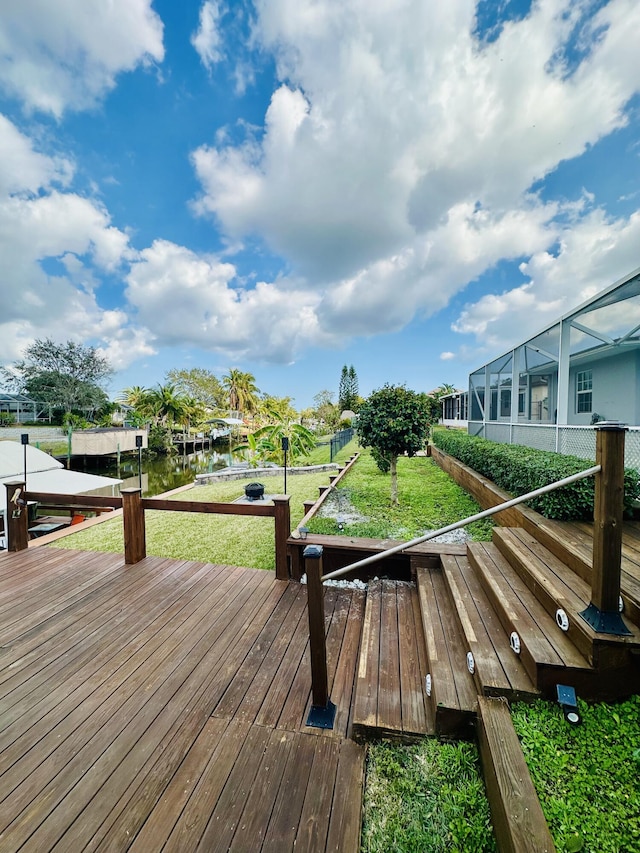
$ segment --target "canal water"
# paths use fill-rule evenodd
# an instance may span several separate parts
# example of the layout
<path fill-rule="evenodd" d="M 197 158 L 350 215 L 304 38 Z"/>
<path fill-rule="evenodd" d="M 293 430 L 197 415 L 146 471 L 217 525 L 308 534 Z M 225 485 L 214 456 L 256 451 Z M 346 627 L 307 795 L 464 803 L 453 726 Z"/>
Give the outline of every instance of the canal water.
<path fill-rule="evenodd" d="M 228 467 L 233 454 L 211 450 L 182 455 L 164 456 L 142 456 L 142 482 L 143 496 L 153 496 L 194 482 L 196 473 L 208 473 Z M 110 456 L 100 457 L 71 457 L 71 469 L 79 471 L 122 479 L 123 483 L 118 488 L 139 487 L 138 457 L 135 453 L 121 454 L 119 467 L 115 457 Z"/>

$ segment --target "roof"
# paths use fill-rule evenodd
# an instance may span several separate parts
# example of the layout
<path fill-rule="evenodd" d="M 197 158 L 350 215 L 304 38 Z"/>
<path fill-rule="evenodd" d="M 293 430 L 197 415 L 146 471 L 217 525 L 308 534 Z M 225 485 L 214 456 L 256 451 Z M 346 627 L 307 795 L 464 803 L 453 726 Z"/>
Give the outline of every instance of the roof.
<path fill-rule="evenodd" d="M 65 469 L 63 464 L 48 454 L 29 445 L 24 446 L 15 441 L 0 441 L 0 511 L 6 506 L 6 490 L 3 483 L 25 478 L 24 453 L 26 447 L 27 490 L 64 494 L 78 494 L 90 492 L 107 487 L 112 489 L 120 484 L 123 480 L 73 471 Z"/>
<path fill-rule="evenodd" d="M 216 423 L 223 423 L 227 425 L 243 425 L 244 422 L 240 419 L 230 417 L 226 418 L 221 417 L 209 420 L 205 422 L 211 424 Z"/>
<path fill-rule="evenodd" d="M 29 403 L 34 404 L 35 402 L 32 398 L 19 394 L 12 394 L 4 391 L 0 391 L 0 402 L 16 402 Z"/>
<path fill-rule="evenodd" d="M 580 317 L 640 295 L 640 268 L 638 268 L 556 319 L 535 334 L 509 347 L 474 370 L 472 374 L 478 373 L 489 365 L 509 356 L 511 352 L 523 346 L 530 346 L 535 350 L 545 336 L 553 336 L 558 339 L 560 326 L 567 321 L 573 321 L 577 330 L 586 333 L 582 336 L 585 340 L 590 337 L 606 342 L 602 345 L 592 346 L 588 348 L 594 354 L 623 342 L 628 346 L 640 343 L 636 337 L 640 326 L 635 326 L 619 340 L 602 335 L 577 323 L 577 319 Z M 572 362 L 576 356 L 582 356 L 588 349 L 582 345 L 578 350 L 571 349 L 570 356 Z M 625 315 L 635 324 L 635 314 L 622 311 L 619 318 L 624 321 Z M 556 355 L 552 353 L 551 360 L 557 361 Z M 544 349 L 548 349 L 548 345 L 538 352 L 544 353 Z"/>

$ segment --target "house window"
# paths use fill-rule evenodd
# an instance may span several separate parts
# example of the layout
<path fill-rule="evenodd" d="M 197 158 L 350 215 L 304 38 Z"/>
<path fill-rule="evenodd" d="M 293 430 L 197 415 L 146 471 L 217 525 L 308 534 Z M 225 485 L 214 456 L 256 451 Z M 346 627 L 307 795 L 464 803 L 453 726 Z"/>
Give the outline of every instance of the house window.
<path fill-rule="evenodd" d="M 585 370 L 577 373 L 576 380 L 576 413 L 592 413 L 592 370 Z"/>

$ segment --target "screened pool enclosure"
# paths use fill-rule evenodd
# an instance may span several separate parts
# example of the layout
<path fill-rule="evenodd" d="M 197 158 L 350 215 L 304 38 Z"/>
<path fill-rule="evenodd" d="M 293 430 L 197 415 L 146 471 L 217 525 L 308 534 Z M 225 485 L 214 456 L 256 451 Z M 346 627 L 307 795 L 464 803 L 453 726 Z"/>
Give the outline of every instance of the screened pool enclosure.
<path fill-rule="evenodd" d="M 595 457 L 595 438 L 593 424 L 603 420 L 617 420 L 630 426 L 627 438 L 627 464 L 640 468 L 640 269 L 600 293 L 540 332 L 472 373 L 469 379 L 468 433 L 496 441 L 519 444 L 576 455 L 589 459 Z"/>

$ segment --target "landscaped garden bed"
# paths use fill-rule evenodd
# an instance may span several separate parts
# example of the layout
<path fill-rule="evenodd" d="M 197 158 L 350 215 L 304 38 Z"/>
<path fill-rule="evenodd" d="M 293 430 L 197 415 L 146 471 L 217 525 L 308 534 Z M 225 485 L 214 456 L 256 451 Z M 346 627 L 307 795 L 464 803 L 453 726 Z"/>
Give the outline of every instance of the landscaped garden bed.
<path fill-rule="evenodd" d="M 316 516 L 307 524 L 311 533 L 329 535 L 343 534 L 348 536 L 387 539 L 408 540 L 457 521 L 479 511 L 478 504 L 428 457 L 398 458 L 398 484 L 399 502 L 397 506 L 390 503 L 389 476 L 378 469 L 370 451 L 362 449 L 357 463 L 335 490 L 324 513 Z M 465 531 L 471 539 L 486 540 L 491 538 L 491 521 L 482 521 L 469 526 Z"/>

